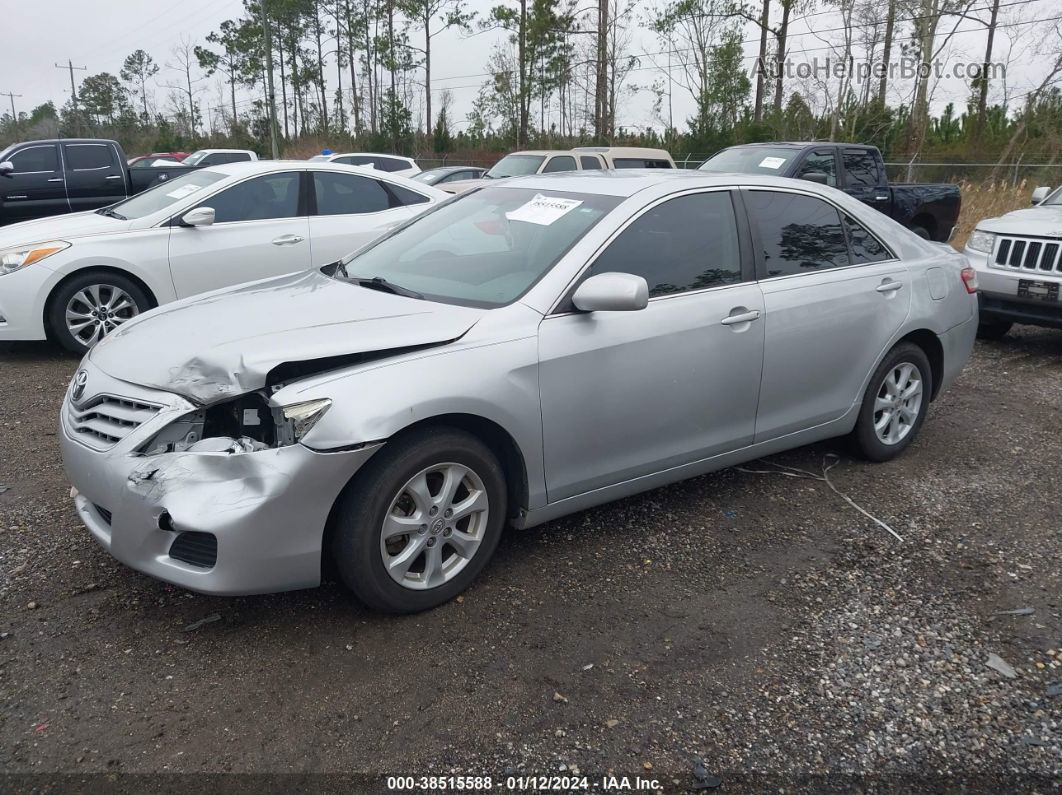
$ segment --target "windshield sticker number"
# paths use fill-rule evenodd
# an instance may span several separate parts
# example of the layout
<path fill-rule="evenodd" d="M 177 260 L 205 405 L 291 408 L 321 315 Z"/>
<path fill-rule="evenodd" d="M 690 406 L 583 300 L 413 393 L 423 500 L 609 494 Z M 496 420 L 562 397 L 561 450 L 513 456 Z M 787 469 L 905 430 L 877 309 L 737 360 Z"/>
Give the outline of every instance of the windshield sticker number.
<path fill-rule="evenodd" d="M 195 185 L 182 185 L 166 194 L 169 198 L 179 199 L 183 198 L 201 189 L 203 186 Z"/>
<path fill-rule="evenodd" d="M 765 157 L 758 165 L 762 168 L 777 169 L 783 165 L 786 161 L 785 158 L 777 157 Z"/>
<path fill-rule="evenodd" d="M 506 213 L 506 218 L 511 221 L 520 221 L 542 225 L 550 225 L 580 205 L 583 201 L 552 197 L 536 194 L 533 199 L 515 210 Z"/>

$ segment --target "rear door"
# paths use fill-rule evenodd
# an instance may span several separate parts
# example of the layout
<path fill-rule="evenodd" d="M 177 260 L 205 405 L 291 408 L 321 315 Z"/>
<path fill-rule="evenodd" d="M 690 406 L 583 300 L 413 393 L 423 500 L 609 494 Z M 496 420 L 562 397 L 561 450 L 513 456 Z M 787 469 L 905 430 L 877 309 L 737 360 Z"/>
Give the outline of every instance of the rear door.
<path fill-rule="evenodd" d="M 317 267 L 336 261 L 378 237 L 389 229 L 405 221 L 430 202 L 429 198 L 411 189 L 374 178 L 371 174 L 360 174 L 325 171 L 309 171 L 309 178 L 312 182 L 311 213 L 309 220 L 312 263 Z"/>
<path fill-rule="evenodd" d="M 86 143 L 66 143 L 62 145 L 66 171 L 66 185 L 71 211 L 76 212 L 93 209 L 115 203 L 127 196 L 126 181 L 126 167 L 121 161 L 114 145 L 103 142 Z"/>
<path fill-rule="evenodd" d="M 69 212 L 69 208 L 58 144 L 31 144 L 17 149 L 5 158 L 13 164 L 15 170 L 0 175 L 0 221 L 8 223 Z"/>
<path fill-rule="evenodd" d="M 857 148 L 842 148 L 843 172 L 843 185 L 846 193 L 885 214 L 890 214 L 891 194 L 880 158 L 872 150 Z"/>
<path fill-rule="evenodd" d="M 307 206 L 301 183 L 303 171 L 294 170 L 263 175 L 244 180 L 203 199 L 197 206 L 215 208 L 215 222 L 212 226 L 186 227 L 174 224 L 169 237 L 169 258 L 171 274 L 178 299 L 222 287 L 309 268 L 311 264 Z"/>
<path fill-rule="evenodd" d="M 647 308 L 639 311 L 579 312 L 566 305 L 544 319 L 539 328 L 541 409 L 548 497 L 551 502 L 742 447 L 752 442 L 763 352 L 763 304 L 730 191 L 695 192 L 662 200 L 631 221 L 607 246 L 584 275 L 620 271 L 645 277 L 651 291 Z"/>
<path fill-rule="evenodd" d="M 766 318 L 762 384 L 756 423 L 756 443 L 839 419 L 860 399 L 863 382 L 906 319 L 911 304 L 911 287 L 906 267 L 863 226 L 820 197 L 791 190 L 745 188 L 744 199 L 749 211 Z"/>

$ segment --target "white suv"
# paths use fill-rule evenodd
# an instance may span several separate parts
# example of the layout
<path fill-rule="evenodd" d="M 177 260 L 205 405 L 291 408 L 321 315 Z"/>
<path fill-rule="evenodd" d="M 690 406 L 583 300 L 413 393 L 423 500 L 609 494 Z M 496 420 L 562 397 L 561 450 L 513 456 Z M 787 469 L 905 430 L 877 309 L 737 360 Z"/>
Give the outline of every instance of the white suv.
<path fill-rule="evenodd" d="M 979 337 L 999 340 L 1015 322 L 1062 329 L 1062 303 L 1059 298 L 1062 281 L 1062 186 L 1052 192 L 1050 188 L 1038 188 L 1033 194 L 1033 207 L 1014 211 L 999 217 L 981 220 L 969 237 L 964 252 L 977 271 L 980 301 Z"/>

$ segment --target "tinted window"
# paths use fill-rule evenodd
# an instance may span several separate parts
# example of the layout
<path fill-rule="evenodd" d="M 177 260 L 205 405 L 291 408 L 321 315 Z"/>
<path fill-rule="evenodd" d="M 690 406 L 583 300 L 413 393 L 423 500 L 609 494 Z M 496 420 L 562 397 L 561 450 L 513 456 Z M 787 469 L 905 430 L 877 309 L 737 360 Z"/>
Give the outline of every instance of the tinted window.
<path fill-rule="evenodd" d="M 402 186 L 388 183 L 386 186 L 387 190 L 391 193 L 394 200 L 393 206 L 406 206 L 424 203 L 429 201 L 428 197 Z"/>
<path fill-rule="evenodd" d="M 576 163 L 574 157 L 570 156 L 558 156 L 551 159 L 546 165 L 541 173 L 562 172 L 576 170 Z"/>
<path fill-rule="evenodd" d="M 109 146 L 93 144 L 91 145 L 68 145 L 64 146 L 68 170 L 89 170 L 109 168 L 113 163 L 112 152 Z"/>
<path fill-rule="evenodd" d="M 747 205 L 758 229 L 767 275 L 772 277 L 804 273 L 827 268 L 846 266 L 850 264 L 845 237 L 838 211 L 831 205 L 817 198 L 788 193 L 752 190 L 747 193 Z"/>
<path fill-rule="evenodd" d="M 671 164 L 666 160 L 638 158 L 615 158 L 613 161 L 614 168 L 618 169 L 631 168 L 671 168 Z"/>
<path fill-rule="evenodd" d="M 326 172 L 315 172 L 313 175 L 318 215 L 331 215 L 372 213 L 389 209 L 393 204 L 387 191 L 379 181 L 367 176 L 361 176 L 350 174 L 338 174 Z"/>
<path fill-rule="evenodd" d="M 278 173 L 247 180 L 203 201 L 203 205 L 215 208 L 215 223 L 294 217 L 298 215 L 299 193 L 299 172 Z"/>
<path fill-rule="evenodd" d="M 580 164 L 582 169 L 587 170 L 599 170 L 603 168 L 601 161 L 596 156 L 580 155 Z"/>
<path fill-rule="evenodd" d="M 741 281 L 740 256 L 734 210 L 729 192 L 713 192 L 679 197 L 658 205 L 635 220 L 614 240 L 592 266 L 592 273 L 615 272 L 631 273 L 645 278 L 653 296 L 706 288 Z M 711 230 L 710 239 L 706 239 L 705 230 Z"/>
<path fill-rule="evenodd" d="M 845 150 L 843 156 L 847 182 L 847 186 L 875 186 L 880 184 L 877 161 L 870 151 L 863 150 Z"/>
<path fill-rule="evenodd" d="M 376 158 L 374 162 L 376 168 L 382 171 L 389 172 L 393 172 L 405 170 L 411 168 L 411 164 L 406 161 L 393 158 Z"/>
<path fill-rule="evenodd" d="M 853 264 L 865 264 L 883 261 L 892 258 L 892 254 L 867 230 L 862 225 L 845 215 L 844 223 L 847 234 Z"/>
<path fill-rule="evenodd" d="M 58 170 L 58 155 L 55 146 L 50 145 L 36 146 L 20 150 L 9 158 L 13 165 L 15 173 L 41 172 L 53 172 Z"/>
<path fill-rule="evenodd" d="M 830 150 L 823 152 L 814 152 L 808 155 L 798 169 L 795 176 L 799 178 L 810 173 L 824 173 L 828 176 L 825 184 L 836 187 L 837 181 L 836 154 Z"/>

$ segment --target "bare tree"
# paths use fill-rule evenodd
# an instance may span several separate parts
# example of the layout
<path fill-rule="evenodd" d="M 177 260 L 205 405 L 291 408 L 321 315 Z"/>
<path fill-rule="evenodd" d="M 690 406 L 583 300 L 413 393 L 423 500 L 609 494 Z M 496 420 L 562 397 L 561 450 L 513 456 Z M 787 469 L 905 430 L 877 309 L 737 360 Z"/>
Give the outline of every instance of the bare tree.
<path fill-rule="evenodd" d="M 170 52 L 175 62 L 166 64 L 167 70 L 179 72 L 183 78 L 183 84 L 163 84 L 163 87 L 180 93 L 187 104 L 187 122 L 190 134 L 194 135 L 197 131 L 199 114 L 196 105 L 195 96 L 200 90 L 194 85 L 201 82 L 202 78 L 192 80 L 192 70 L 197 61 L 194 42 L 185 36 L 181 36 Z"/>

